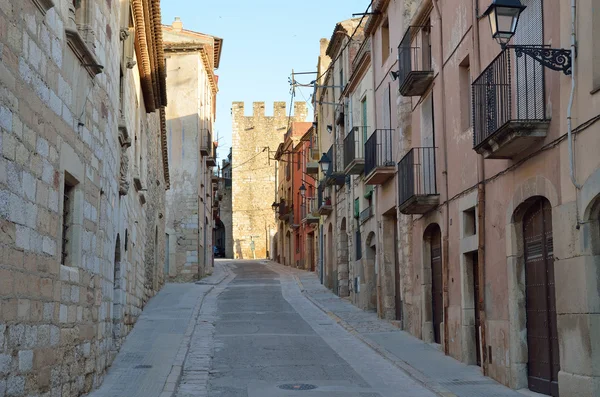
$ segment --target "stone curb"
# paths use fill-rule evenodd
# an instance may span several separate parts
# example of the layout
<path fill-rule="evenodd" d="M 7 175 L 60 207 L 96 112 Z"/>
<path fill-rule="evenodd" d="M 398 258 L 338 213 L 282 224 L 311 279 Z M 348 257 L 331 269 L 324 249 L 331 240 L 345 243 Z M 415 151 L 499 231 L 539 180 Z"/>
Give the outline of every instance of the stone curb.
<path fill-rule="evenodd" d="M 438 395 L 444 397 L 459 397 L 447 389 L 446 389 L 430 378 L 404 361 L 389 352 L 381 346 L 365 337 L 357 331 L 349 324 L 334 313 L 329 311 L 309 295 L 305 290 L 304 286 L 299 277 L 291 272 L 287 272 L 293 276 L 302 293 L 309 301 L 335 321 L 347 331 L 360 340 L 397 367 L 405 372 L 422 385 Z"/>
<path fill-rule="evenodd" d="M 189 351 L 192 335 L 196 325 L 202 305 L 206 297 L 215 288 L 213 287 L 221 282 L 229 275 L 229 271 L 227 267 L 223 265 L 224 272 L 222 277 L 210 287 L 195 306 L 184 336 L 179 348 L 173 364 L 162 391 L 159 397 L 174 397 L 177 389 L 177 386 L 182 376 L 184 363 Z"/>

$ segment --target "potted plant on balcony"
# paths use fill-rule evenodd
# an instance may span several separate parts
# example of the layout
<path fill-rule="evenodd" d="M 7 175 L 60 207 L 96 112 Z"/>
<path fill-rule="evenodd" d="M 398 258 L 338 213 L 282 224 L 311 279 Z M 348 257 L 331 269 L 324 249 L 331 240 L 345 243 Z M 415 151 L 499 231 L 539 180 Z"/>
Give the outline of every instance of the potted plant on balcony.
<path fill-rule="evenodd" d="M 331 198 L 329 197 L 325 197 L 324 200 L 324 205 L 330 206 L 331 204 Z"/>

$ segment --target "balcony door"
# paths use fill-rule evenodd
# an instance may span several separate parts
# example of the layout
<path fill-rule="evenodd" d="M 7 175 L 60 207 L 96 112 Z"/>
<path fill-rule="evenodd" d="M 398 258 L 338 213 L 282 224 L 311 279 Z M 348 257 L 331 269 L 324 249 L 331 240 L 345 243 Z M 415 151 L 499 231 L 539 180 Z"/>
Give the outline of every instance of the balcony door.
<path fill-rule="evenodd" d="M 378 160 L 380 161 L 380 165 L 384 166 L 393 165 L 393 158 L 392 153 L 394 133 L 390 134 L 383 133 L 380 134 L 381 142 L 378 146 Z M 391 105 L 390 88 L 389 83 L 386 83 L 383 93 L 383 130 L 391 130 Z"/>
<path fill-rule="evenodd" d="M 531 93 L 543 91 L 545 86 L 544 75 L 544 66 L 530 57 L 525 55 L 514 60 L 515 65 L 514 70 L 516 81 L 515 109 L 516 119 L 545 119 L 545 110 L 544 103 L 545 95 L 535 95 L 533 100 Z M 526 6 L 519 19 L 519 23 L 513 40 L 515 45 L 533 45 L 538 46 L 544 44 L 543 18 L 543 0 L 522 0 L 522 4 Z"/>
<path fill-rule="evenodd" d="M 435 194 L 436 190 L 435 181 L 435 158 L 434 153 L 430 150 L 417 151 L 417 155 L 414 159 L 415 163 L 415 183 L 418 183 L 415 187 L 416 191 L 422 191 L 424 195 Z M 434 113 L 433 94 L 430 94 L 423 102 L 421 108 L 421 146 L 424 148 L 431 148 L 435 147 L 434 130 Z"/>

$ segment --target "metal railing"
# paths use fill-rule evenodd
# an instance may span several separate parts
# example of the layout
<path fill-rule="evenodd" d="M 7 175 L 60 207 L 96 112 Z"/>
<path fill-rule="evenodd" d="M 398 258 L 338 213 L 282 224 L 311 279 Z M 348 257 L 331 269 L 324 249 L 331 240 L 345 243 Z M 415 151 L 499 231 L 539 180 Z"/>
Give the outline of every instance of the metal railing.
<path fill-rule="evenodd" d="M 424 43 L 418 39 L 418 33 L 424 29 L 429 29 L 429 26 L 409 26 L 398 47 L 399 73 L 398 79 L 401 86 L 411 72 L 420 71 L 432 71 L 431 50 L 429 43 Z"/>
<path fill-rule="evenodd" d="M 356 126 L 358 127 L 353 127 L 344 140 L 344 168 L 348 167 L 354 160 L 359 159 L 364 159 L 364 138 L 366 135 L 366 127 L 360 127 Z"/>
<path fill-rule="evenodd" d="M 367 175 L 377 167 L 382 167 L 395 166 L 393 151 L 394 143 L 393 141 L 394 129 L 376 129 L 368 139 L 365 145 L 365 161 L 364 174 Z"/>
<path fill-rule="evenodd" d="M 473 146 L 476 147 L 482 143 L 510 121 L 519 121 L 523 122 L 536 121 L 540 122 L 548 120 L 545 101 L 545 91 L 544 68 L 532 58 L 524 54 L 516 55 L 514 48 L 508 47 L 499 54 L 472 84 L 473 141 Z"/>
<path fill-rule="evenodd" d="M 436 168 L 435 147 L 417 147 L 412 149 L 402 158 L 398 164 L 399 204 L 401 205 L 414 196 L 420 196 L 437 195 L 436 180 Z"/>
<path fill-rule="evenodd" d="M 207 153 L 207 154 L 212 156 L 213 150 L 213 146 L 212 135 L 209 129 L 201 129 L 200 132 L 201 135 L 200 140 L 200 150 Z"/>

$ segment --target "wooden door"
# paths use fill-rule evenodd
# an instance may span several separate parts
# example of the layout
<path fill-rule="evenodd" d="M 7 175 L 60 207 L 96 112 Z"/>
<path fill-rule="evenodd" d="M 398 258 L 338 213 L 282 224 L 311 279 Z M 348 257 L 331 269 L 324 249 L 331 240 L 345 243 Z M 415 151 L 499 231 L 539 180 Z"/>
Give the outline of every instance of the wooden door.
<path fill-rule="evenodd" d="M 393 261 L 394 269 L 395 291 L 395 312 L 396 320 L 401 321 L 402 319 L 402 306 L 401 283 L 401 279 L 399 266 L 398 249 L 398 240 L 397 219 L 398 218 L 394 217 L 394 255 L 394 263 Z"/>
<path fill-rule="evenodd" d="M 476 252 L 472 254 L 473 272 L 473 286 L 475 317 L 475 337 L 476 347 L 475 345 L 476 353 L 476 362 L 478 366 L 481 366 L 480 338 L 479 330 L 480 322 L 480 316 L 479 293 L 479 274 L 478 253 Z"/>
<path fill-rule="evenodd" d="M 441 336 L 440 327 L 443 321 L 443 292 L 442 269 L 441 246 L 441 233 L 439 228 L 437 228 L 432 232 L 431 239 L 431 254 L 432 290 L 432 311 L 434 334 L 434 339 L 435 343 L 441 343 Z"/>
<path fill-rule="evenodd" d="M 525 277 L 526 291 L 527 336 L 528 348 L 528 385 L 530 390 L 548 395 L 558 396 L 558 373 L 560 368 L 555 293 L 551 207 L 547 200 L 541 198 L 531 208 L 524 218 Z"/>

